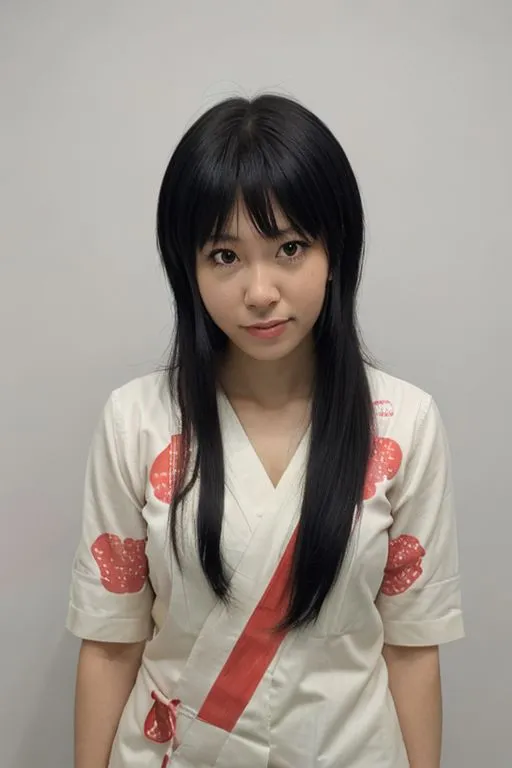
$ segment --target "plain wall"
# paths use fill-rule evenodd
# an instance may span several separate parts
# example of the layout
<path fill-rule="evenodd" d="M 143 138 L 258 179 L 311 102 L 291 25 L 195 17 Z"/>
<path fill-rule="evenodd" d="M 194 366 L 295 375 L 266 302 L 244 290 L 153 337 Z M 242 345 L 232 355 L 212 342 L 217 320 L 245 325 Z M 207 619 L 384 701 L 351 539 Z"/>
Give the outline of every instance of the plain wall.
<path fill-rule="evenodd" d="M 510 499 L 511 266 L 512 6 L 509 0 L 350 1 L 262 0 L 247 2 L 96 0 L 2 0 L 0 5 L 1 123 L 0 275 L 1 349 L 0 402 L 0 504 L 3 536 L 0 562 L 1 678 L 0 762 L 3 768 L 71 766 L 74 669 L 78 643 L 63 630 L 71 561 L 79 532 L 84 465 L 92 430 L 111 388 L 152 369 L 166 352 L 172 325 L 169 297 L 157 258 L 154 229 L 156 195 L 164 168 L 177 138 L 199 113 L 223 96 L 269 89 L 297 96 L 329 123 L 343 144 L 360 179 L 368 220 L 367 262 L 361 305 L 361 322 L 370 348 L 389 370 L 435 394 L 451 436 L 457 491 L 467 639 L 443 651 L 446 768 L 505 768 L 511 765 L 510 747 L 512 612 L 509 569 L 512 529 Z"/>

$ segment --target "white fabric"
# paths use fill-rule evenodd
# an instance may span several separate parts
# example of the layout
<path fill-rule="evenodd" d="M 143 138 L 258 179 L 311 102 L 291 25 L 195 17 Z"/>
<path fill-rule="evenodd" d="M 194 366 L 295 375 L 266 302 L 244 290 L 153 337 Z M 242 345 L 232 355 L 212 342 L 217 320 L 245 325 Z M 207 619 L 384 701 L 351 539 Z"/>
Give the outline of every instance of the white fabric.
<path fill-rule="evenodd" d="M 379 428 L 365 489 L 365 502 L 340 576 L 313 628 L 287 635 L 231 733 L 198 719 L 197 713 L 269 583 L 297 524 L 309 435 L 304 438 L 278 486 L 274 488 L 226 397 L 218 395 L 226 463 L 226 493 L 222 547 L 232 580 L 235 602 L 227 609 L 213 597 L 199 566 L 193 528 L 197 488 L 189 496 L 184 517 L 182 573 L 172 557 L 168 534 L 168 507 L 179 448 L 179 416 L 171 406 L 164 375 L 156 374 L 132 381 L 111 395 L 93 440 L 87 471 L 82 535 L 74 563 L 67 626 L 77 637 L 125 643 L 148 639 L 139 675 L 120 722 L 109 768 L 197 768 L 207 766 L 246 768 L 405 768 L 408 764 L 382 655 L 382 643 L 414 646 L 441 644 L 463 636 L 455 523 L 448 448 L 442 422 L 432 398 L 414 386 L 378 371 L 368 370 Z M 156 741 L 166 735 L 147 718 L 155 704 L 152 695 L 166 702 L 177 699 L 177 748 L 172 754 L 172 741 Z M 144 550 L 150 569 L 145 575 Z"/>

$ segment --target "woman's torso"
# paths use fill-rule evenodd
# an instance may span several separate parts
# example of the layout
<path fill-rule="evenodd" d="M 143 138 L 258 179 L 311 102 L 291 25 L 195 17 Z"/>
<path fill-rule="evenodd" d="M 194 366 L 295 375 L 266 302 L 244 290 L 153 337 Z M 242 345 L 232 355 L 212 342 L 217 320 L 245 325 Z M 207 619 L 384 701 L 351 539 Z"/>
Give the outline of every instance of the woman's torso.
<path fill-rule="evenodd" d="M 405 768 L 408 763 L 388 685 L 386 668 L 382 657 L 383 625 L 375 603 L 383 580 L 388 551 L 394 488 L 400 480 L 413 437 L 412 425 L 424 394 L 413 386 L 378 371 L 369 371 L 379 437 L 366 480 L 364 509 L 354 525 L 352 541 L 340 575 L 314 627 L 287 635 L 278 642 L 254 624 L 263 609 L 271 615 L 274 605 L 261 602 L 290 541 L 298 519 L 308 440 L 307 434 L 277 487 L 273 487 L 226 398 L 218 396 L 226 458 L 226 486 L 222 549 L 234 589 L 234 605 L 225 609 L 214 597 L 199 566 L 194 536 L 194 515 L 198 492 L 196 487 L 186 501 L 181 572 L 170 549 L 168 530 L 168 510 L 181 451 L 179 420 L 171 409 L 165 376 L 154 375 L 139 379 L 118 391 L 128 424 L 133 423 L 139 430 L 139 467 L 146 486 L 143 514 L 147 525 L 146 551 L 155 599 L 153 610 L 155 634 L 146 647 L 137 681 L 120 722 L 109 768 L 158 768 L 167 764 L 172 751 L 173 700 L 178 699 L 175 749 L 170 764 L 179 768 L 216 765 L 220 768 L 274 768 L 315 766 L 357 768 Z"/>

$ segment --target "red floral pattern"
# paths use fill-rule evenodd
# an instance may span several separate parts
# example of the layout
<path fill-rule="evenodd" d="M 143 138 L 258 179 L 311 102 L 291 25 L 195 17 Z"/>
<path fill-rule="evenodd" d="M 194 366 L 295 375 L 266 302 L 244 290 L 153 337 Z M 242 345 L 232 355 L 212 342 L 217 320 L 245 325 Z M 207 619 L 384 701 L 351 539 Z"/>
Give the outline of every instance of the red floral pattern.
<path fill-rule="evenodd" d="M 380 591 L 387 596 L 394 596 L 404 593 L 419 579 L 423 572 L 422 565 L 422 559 L 427 553 L 417 538 L 411 535 L 404 534 L 390 541 L 387 565 L 384 572 L 384 579 Z"/>
<path fill-rule="evenodd" d="M 394 416 L 394 411 L 393 404 L 388 400 L 375 400 L 373 404 L 375 412 L 378 417 L 384 417 L 388 418 Z"/>
<path fill-rule="evenodd" d="M 157 457 L 152 465 L 149 476 L 150 483 L 158 500 L 168 504 L 172 501 L 173 496 L 178 474 L 181 469 L 185 454 L 183 447 L 183 438 L 181 434 L 177 434 L 172 436 L 170 443 Z"/>
<path fill-rule="evenodd" d="M 377 483 L 392 479 L 398 472 L 400 468 L 402 460 L 402 452 L 398 443 L 392 439 L 387 438 L 375 437 L 373 443 L 373 448 L 368 467 L 366 477 L 364 488 L 364 500 L 366 501 L 370 499 L 375 495 Z"/>
<path fill-rule="evenodd" d="M 117 535 L 110 533 L 104 533 L 96 538 L 91 547 L 91 551 L 100 571 L 102 585 L 110 592 L 118 594 L 131 593 L 137 593 L 142 589 L 146 581 L 148 573 L 148 566 L 145 551 L 145 540 L 128 538 L 123 540 Z"/>
<path fill-rule="evenodd" d="M 157 743 L 165 743 L 170 741 L 175 738 L 176 728 L 177 709 L 180 703 L 178 699 L 167 701 L 158 692 L 153 691 L 151 695 L 154 702 L 146 718 L 144 725 L 144 734 L 148 739 Z"/>

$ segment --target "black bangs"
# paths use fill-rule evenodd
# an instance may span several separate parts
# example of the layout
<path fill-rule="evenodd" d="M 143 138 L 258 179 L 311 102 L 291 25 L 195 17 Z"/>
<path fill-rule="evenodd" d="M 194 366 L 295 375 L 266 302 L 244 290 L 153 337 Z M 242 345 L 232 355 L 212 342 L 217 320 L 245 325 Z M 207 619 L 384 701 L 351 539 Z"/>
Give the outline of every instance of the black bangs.
<path fill-rule="evenodd" d="M 326 203 L 327 189 L 333 195 L 324 167 L 304 151 L 304 136 L 297 137 L 283 119 L 282 131 L 270 130 L 264 120 L 252 115 L 250 103 L 243 111 L 238 111 L 237 120 L 228 120 L 224 114 L 224 125 L 219 124 L 217 133 L 210 128 L 209 142 L 200 142 L 178 197 L 174 202 L 173 218 L 178 221 L 187 221 L 187 233 L 182 231 L 181 242 L 186 238 L 194 252 L 203 247 L 208 240 L 217 238 L 226 230 L 240 203 L 244 205 L 256 230 L 265 237 L 276 238 L 280 232 L 276 219 L 276 209 L 280 210 L 294 229 L 303 236 L 326 238 L 328 226 L 326 219 L 329 213 Z"/>
<path fill-rule="evenodd" d="M 244 206 L 255 229 L 264 237 L 275 238 L 279 236 L 281 229 L 275 216 L 279 209 L 291 226 L 302 236 L 316 239 L 322 231 L 322 222 L 314 209 L 313 200 L 308 201 L 297 193 L 297 183 L 292 177 L 299 175 L 301 169 L 295 169 L 295 174 L 286 173 L 279 163 L 280 158 L 274 147 L 253 145 L 243 152 L 238 151 L 232 167 L 226 167 L 226 159 L 209 167 L 210 184 L 205 184 L 205 180 L 197 179 L 195 215 L 190 222 L 191 232 L 195 234 L 195 250 L 203 247 L 208 240 L 216 240 L 226 231 L 232 219 L 236 219 L 239 206 Z"/>

